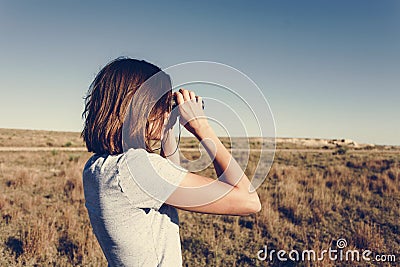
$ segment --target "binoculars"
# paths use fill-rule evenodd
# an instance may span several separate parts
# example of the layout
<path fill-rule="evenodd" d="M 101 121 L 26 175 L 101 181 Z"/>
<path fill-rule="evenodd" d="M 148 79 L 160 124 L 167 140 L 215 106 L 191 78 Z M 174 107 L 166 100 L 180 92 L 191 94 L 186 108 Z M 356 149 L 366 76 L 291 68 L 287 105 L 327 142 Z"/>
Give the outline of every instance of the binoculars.
<path fill-rule="evenodd" d="M 178 106 L 178 105 L 177 101 L 175 97 L 173 97 L 171 103 L 172 110 Z M 204 111 L 204 102 L 202 99 L 202 108 Z"/>

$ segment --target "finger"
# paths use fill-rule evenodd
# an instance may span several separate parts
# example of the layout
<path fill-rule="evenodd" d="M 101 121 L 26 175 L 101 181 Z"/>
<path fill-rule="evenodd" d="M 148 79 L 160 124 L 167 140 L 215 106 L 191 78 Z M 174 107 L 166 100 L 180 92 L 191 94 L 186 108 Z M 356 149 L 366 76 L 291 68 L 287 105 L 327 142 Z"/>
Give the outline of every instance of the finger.
<path fill-rule="evenodd" d="M 183 93 L 177 92 L 175 92 L 175 94 L 177 102 L 178 105 L 182 104 L 184 102 L 184 98 L 182 94 Z"/>
<path fill-rule="evenodd" d="M 189 91 L 190 100 L 195 101 L 196 100 L 196 96 L 195 92 L 191 91 Z"/>
<path fill-rule="evenodd" d="M 196 96 L 196 98 L 197 102 L 201 104 L 202 102 L 202 97 L 200 96 Z"/>
<path fill-rule="evenodd" d="M 185 89 L 182 88 L 179 90 L 182 95 L 183 95 L 184 101 L 189 101 L 190 99 L 189 91 Z"/>

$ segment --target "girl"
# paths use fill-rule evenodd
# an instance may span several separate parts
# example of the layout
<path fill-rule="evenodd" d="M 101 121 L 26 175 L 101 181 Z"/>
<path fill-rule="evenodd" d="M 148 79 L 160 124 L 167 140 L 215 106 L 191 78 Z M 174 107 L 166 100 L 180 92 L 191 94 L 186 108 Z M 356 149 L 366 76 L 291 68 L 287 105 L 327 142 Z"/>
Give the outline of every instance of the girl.
<path fill-rule="evenodd" d="M 260 211 L 261 205 L 256 191 L 249 192 L 251 185 L 249 179 L 213 131 L 203 113 L 201 97 L 196 96 L 194 92 L 182 89 L 172 94 L 170 77 L 156 66 L 145 61 L 126 58 L 118 58 L 107 65 L 98 73 L 91 85 L 85 103 L 84 115 L 85 123 L 82 135 L 88 150 L 94 154 L 85 165 L 83 172 L 83 181 L 86 206 L 92 226 L 109 266 L 181 266 L 182 262 L 178 215 L 176 208 L 194 212 L 235 215 L 246 215 Z M 176 142 L 172 132 L 173 118 L 168 123 L 168 118 L 172 116 L 172 98 L 178 103 L 179 122 L 202 143 L 210 156 L 219 179 L 215 179 L 198 175 L 179 167 L 179 155 L 176 151 Z M 161 140 L 162 146 L 160 154 L 155 153 L 153 140 Z M 144 86 L 155 74 L 162 79 L 156 79 L 148 86 Z M 150 192 L 144 185 L 137 181 L 143 181 L 154 189 Z M 168 182 L 168 186 L 164 186 L 164 182 Z"/>

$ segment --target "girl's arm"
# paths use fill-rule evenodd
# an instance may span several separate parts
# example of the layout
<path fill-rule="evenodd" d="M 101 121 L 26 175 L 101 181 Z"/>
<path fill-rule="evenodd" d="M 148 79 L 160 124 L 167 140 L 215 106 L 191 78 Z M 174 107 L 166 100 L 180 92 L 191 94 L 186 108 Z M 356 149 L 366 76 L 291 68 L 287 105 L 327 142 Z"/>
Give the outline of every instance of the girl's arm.
<path fill-rule="evenodd" d="M 187 173 L 180 185 L 171 195 L 167 200 L 166 203 L 181 209 L 198 212 L 207 213 L 237 215 L 246 215 L 257 212 L 261 209 L 260 201 L 256 191 L 250 193 L 251 185 L 250 181 L 236 161 L 218 138 L 213 130 L 209 125 L 207 119 L 202 110 L 202 102 L 200 97 L 196 97 L 194 93 L 181 89 L 176 95 L 179 108 L 181 123 L 201 142 L 213 160 L 214 167 L 220 179 L 218 180 L 190 173 Z"/>
<path fill-rule="evenodd" d="M 169 128 L 164 131 L 163 137 L 161 142 L 162 142 L 161 152 L 160 155 L 168 159 L 175 164 L 179 166 L 180 166 L 180 159 L 179 152 L 177 148 L 177 144 L 172 128 Z"/>

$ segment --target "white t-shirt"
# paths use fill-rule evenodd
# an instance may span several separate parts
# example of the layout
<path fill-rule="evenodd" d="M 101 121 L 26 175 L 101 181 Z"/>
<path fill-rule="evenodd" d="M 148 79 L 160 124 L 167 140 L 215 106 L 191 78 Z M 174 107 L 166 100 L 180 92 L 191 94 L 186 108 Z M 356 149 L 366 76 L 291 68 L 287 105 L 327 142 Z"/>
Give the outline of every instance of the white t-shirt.
<path fill-rule="evenodd" d="M 182 260 L 179 230 L 179 221 L 176 209 L 164 203 L 187 173 L 187 170 L 181 168 L 157 154 L 149 153 L 143 149 L 130 149 L 126 152 L 118 155 L 103 155 L 95 154 L 87 162 L 83 171 L 83 182 L 86 205 L 93 230 L 107 259 L 109 266 L 182 266 Z M 165 180 L 160 182 L 160 176 Z"/>

